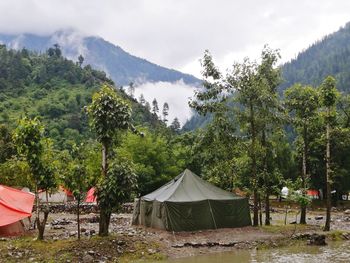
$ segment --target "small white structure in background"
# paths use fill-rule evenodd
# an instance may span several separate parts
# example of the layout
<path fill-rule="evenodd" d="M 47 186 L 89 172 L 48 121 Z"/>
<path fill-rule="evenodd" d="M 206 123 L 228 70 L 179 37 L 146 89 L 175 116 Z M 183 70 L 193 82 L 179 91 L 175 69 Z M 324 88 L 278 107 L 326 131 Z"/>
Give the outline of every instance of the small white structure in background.
<path fill-rule="evenodd" d="M 283 198 L 287 198 L 289 193 L 289 189 L 287 187 L 283 187 L 281 191 L 281 195 Z"/>
<path fill-rule="evenodd" d="M 60 203 L 65 203 L 70 201 L 74 201 L 74 197 L 72 193 L 68 190 L 62 187 L 58 187 L 60 188 L 55 192 L 46 194 L 46 192 L 45 191 L 39 192 L 39 198 L 41 202 Z"/>

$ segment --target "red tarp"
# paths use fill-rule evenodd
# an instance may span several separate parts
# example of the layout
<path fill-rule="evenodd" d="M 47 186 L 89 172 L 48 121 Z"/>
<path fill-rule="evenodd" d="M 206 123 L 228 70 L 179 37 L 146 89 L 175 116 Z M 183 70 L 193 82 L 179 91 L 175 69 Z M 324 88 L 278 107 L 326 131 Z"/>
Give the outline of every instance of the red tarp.
<path fill-rule="evenodd" d="M 35 197 L 35 195 L 31 193 L 23 192 L 19 190 L 1 185 L 0 186 L 0 226 L 7 225 L 16 222 L 25 218 L 31 216 L 33 206 Z"/>
<path fill-rule="evenodd" d="M 87 193 L 85 200 L 85 202 L 91 203 L 95 203 L 97 199 L 95 195 L 94 196 L 95 192 L 95 188 L 93 186 Z"/>
<path fill-rule="evenodd" d="M 307 189 L 307 195 L 310 196 L 319 196 L 319 194 L 318 190 L 309 189 L 308 191 Z"/>

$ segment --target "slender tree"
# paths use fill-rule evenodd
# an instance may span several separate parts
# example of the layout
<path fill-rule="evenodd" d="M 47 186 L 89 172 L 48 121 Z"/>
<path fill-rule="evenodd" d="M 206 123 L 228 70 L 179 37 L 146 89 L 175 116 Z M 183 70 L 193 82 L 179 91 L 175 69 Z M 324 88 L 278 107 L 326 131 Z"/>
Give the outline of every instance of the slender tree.
<path fill-rule="evenodd" d="M 135 91 L 135 87 L 133 82 L 130 82 L 128 87 L 128 91 L 129 97 L 130 95 L 133 99 Z"/>
<path fill-rule="evenodd" d="M 257 79 L 261 92 L 260 96 L 261 108 L 259 111 L 259 117 L 262 121 L 261 128 L 261 143 L 263 159 L 262 160 L 262 173 L 261 171 L 263 193 L 265 196 L 265 224 L 270 226 L 270 209 L 269 198 L 277 178 L 278 178 L 276 168 L 272 157 L 274 148 L 273 150 L 271 139 L 272 135 L 280 129 L 282 110 L 278 96 L 277 91 L 278 86 L 281 82 L 280 69 L 275 66 L 280 56 L 279 51 L 270 49 L 268 46 L 265 46 L 261 55 L 261 62 L 258 66 L 257 73 Z"/>
<path fill-rule="evenodd" d="M 97 135 L 97 139 L 102 145 L 102 174 L 103 180 L 109 181 L 108 172 L 108 161 L 109 151 L 115 141 L 116 134 L 126 130 L 131 126 L 131 110 L 128 104 L 121 99 L 113 88 L 106 85 L 103 85 L 100 91 L 93 95 L 92 102 L 87 109 L 90 119 L 91 126 Z M 104 206 L 100 206 L 100 216 L 99 235 L 103 236 L 108 235 L 109 221 L 110 221 L 111 211 Z M 101 199 L 101 195 L 97 197 Z M 104 193 L 100 191 L 101 194 Z"/>
<path fill-rule="evenodd" d="M 141 105 L 145 105 L 146 103 L 146 101 L 143 94 L 141 94 L 139 98 L 139 102 Z"/>
<path fill-rule="evenodd" d="M 302 162 L 301 176 L 302 186 L 302 195 L 306 200 L 306 194 L 309 177 L 308 172 L 309 147 L 311 139 L 309 130 L 311 126 L 317 117 L 317 112 L 319 108 L 319 97 L 317 91 L 313 88 L 309 86 L 304 86 L 297 84 L 287 89 L 285 93 L 286 101 L 286 105 L 288 109 L 291 114 L 291 120 L 294 127 L 297 132 L 298 136 L 302 142 L 301 156 Z M 301 209 L 300 224 L 306 224 L 306 202 L 301 205 Z"/>
<path fill-rule="evenodd" d="M 89 183 L 85 161 L 85 157 L 83 155 L 83 150 L 82 146 L 73 145 L 72 150 L 72 155 L 73 159 L 68 165 L 68 169 L 66 169 L 67 173 L 65 175 L 63 179 L 65 186 L 72 192 L 74 197 L 77 202 L 77 221 L 78 235 L 78 239 L 80 239 L 80 207 L 84 193 L 88 190 Z"/>
<path fill-rule="evenodd" d="M 18 125 L 14 132 L 13 137 L 18 153 L 25 158 L 29 166 L 34 184 L 35 184 L 36 208 L 36 224 L 38 228 L 38 239 L 43 241 L 44 237 L 45 226 L 48 218 L 49 210 L 48 203 L 44 209 L 44 215 L 43 220 L 40 220 L 40 209 L 39 190 L 43 190 L 46 194 L 46 201 L 48 202 L 48 198 L 47 194 L 49 190 L 55 188 L 57 186 L 53 171 L 49 165 L 44 163 L 43 159 L 44 157 L 44 127 L 37 118 L 31 119 L 26 117 L 19 120 Z"/>
<path fill-rule="evenodd" d="M 84 61 L 84 57 L 80 54 L 78 57 L 78 63 L 79 67 L 82 67 L 82 65 Z"/>
<path fill-rule="evenodd" d="M 324 230 L 326 231 L 330 231 L 331 213 L 331 171 L 332 173 L 331 164 L 331 151 L 330 147 L 331 137 L 331 127 L 334 122 L 335 113 L 336 113 L 335 107 L 338 95 L 334 77 L 328 76 L 323 82 L 320 87 L 320 91 L 321 103 L 325 110 L 326 134 L 326 159 L 325 157 L 326 163 L 326 199 L 327 205 L 326 220 Z"/>
<path fill-rule="evenodd" d="M 159 109 L 157 100 L 154 98 L 154 100 L 152 102 L 152 113 L 156 115 L 159 113 Z"/>
<path fill-rule="evenodd" d="M 163 114 L 163 120 L 166 124 L 168 121 L 168 119 L 167 118 L 169 114 L 169 106 L 167 102 L 166 101 L 163 105 L 162 116 Z"/>

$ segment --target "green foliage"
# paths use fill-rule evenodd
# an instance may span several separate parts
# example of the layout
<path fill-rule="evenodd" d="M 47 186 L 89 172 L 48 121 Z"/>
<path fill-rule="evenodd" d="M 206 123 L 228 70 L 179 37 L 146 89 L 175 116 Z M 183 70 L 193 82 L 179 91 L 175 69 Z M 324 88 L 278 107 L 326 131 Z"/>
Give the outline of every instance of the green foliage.
<path fill-rule="evenodd" d="M 14 146 L 11 134 L 7 126 L 3 125 L 0 125 L 0 164 L 3 163 L 13 155 L 15 154 L 15 146 Z"/>
<path fill-rule="evenodd" d="M 13 135 L 13 139 L 15 144 L 17 148 L 18 153 L 23 156 L 28 163 L 34 183 L 38 189 L 45 189 L 45 190 L 56 187 L 56 182 L 52 168 L 44 162 L 44 128 L 41 123 L 37 118 L 32 119 L 25 117 L 19 120 L 18 125 Z"/>
<path fill-rule="evenodd" d="M 180 152 L 183 148 L 182 142 L 175 143 L 169 142 L 165 137 L 160 134 L 156 134 L 147 129 L 141 129 L 146 136 L 142 137 L 132 133 L 129 133 L 125 136 L 124 136 L 121 144 L 116 151 L 118 155 L 132 161 L 135 166 L 135 171 L 138 176 L 138 191 L 142 196 L 156 189 L 179 174 L 186 166 L 185 159 L 188 158 L 182 156 L 183 152 Z"/>
<path fill-rule="evenodd" d="M 129 105 L 117 95 L 116 91 L 112 87 L 105 85 L 103 85 L 100 91 L 94 94 L 93 97 L 92 102 L 87 108 L 88 113 L 91 121 L 91 126 L 97 136 L 98 141 L 103 143 L 110 144 L 115 136 L 116 131 L 121 130 L 126 130 L 130 127 L 131 117 L 131 110 Z"/>
<path fill-rule="evenodd" d="M 121 207 L 122 203 L 130 200 L 133 191 L 136 187 L 137 178 L 133 168 L 133 164 L 125 160 L 119 161 L 113 161 L 110 165 L 108 170 L 107 177 L 101 179 L 97 188 L 97 193 L 99 206 L 109 212 L 111 212 Z"/>
<path fill-rule="evenodd" d="M 84 150 L 83 145 L 79 146 L 74 145 L 72 151 L 72 158 L 68 164 L 66 162 L 66 169 L 64 169 L 66 173 L 65 173 L 63 178 L 64 184 L 73 194 L 76 200 L 82 200 L 83 195 L 85 194 L 88 189 L 89 185 L 89 179 L 85 161 L 86 159 L 84 155 Z"/>
<path fill-rule="evenodd" d="M 333 77 L 329 76 L 323 81 L 323 82 L 320 87 L 321 98 L 322 104 L 326 107 L 331 107 L 335 105 L 336 103 L 337 98 L 339 95 L 336 88 L 336 81 Z"/>

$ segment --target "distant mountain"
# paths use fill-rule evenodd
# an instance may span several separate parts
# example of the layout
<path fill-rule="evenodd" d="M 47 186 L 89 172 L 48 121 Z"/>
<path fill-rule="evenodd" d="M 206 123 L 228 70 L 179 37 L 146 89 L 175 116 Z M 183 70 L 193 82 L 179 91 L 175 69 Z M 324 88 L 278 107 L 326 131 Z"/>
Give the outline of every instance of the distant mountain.
<path fill-rule="evenodd" d="M 118 46 L 106 41 L 99 37 L 89 36 L 85 36 L 73 30 L 63 30 L 47 36 L 42 36 L 31 34 L 10 35 L 6 34 L 0 34 L 0 43 L 6 44 L 8 48 L 18 49 L 25 48 L 33 51 L 44 52 L 55 44 L 59 44 L 63 52 L 63 55 L 72 60 L 77 61 L 78 56 L 81 55 L 85 58 L 84 65 L 90 64 L 93 68 L 105 71 L 110 78 L 118 85 L 127 85 L 131 82 L 135 83 L 154 82 L 162 81 L 169 82 L 174 82 L 182 79 L 184 83 L 196 85 L 201 81 L 191 75 L 182 73 L 178 71 L 160 66 L 152 63 L 144 59 L 131 55 Z"/>
<path fill-rule="evenodd" d="M 278 90 L 283 94 L 284 90 L 296 83 L 300 83 L 306 85 L 318 86 L 329 74 L 335 77 L 337 81 L 337 88 L 341 91 L 348 93 L 350 92 L 350 23 L 348 23 L 343 27 L 342 27 L 336 32 L 326 36 L 313 44 L 308 48 L 298 54 L 296 58 L 281 66 L 283 81 Z M 208 116 L 204 117 L 196 114 L 183 126 L 183 130 L 193 130 L 197 128 L 205 126 L 210 120 Z"/>

